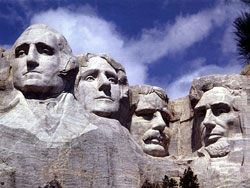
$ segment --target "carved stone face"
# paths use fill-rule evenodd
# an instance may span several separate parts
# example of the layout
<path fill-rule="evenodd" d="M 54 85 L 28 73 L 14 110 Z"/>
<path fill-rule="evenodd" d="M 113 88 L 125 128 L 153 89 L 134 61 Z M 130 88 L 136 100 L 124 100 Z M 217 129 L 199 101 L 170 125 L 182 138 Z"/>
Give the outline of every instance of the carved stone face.
<path fill-rule="evenodd" d="M 15 87 L 25 93 L 33 92 L 34 93 L 48 93 L 52 94 L 61 92 L 64 88 L 65 84 L 62 78 L 58 76 L 59 72 L 60 62 L 59 51 L 59 47 L 57 44 L 57 39 L 52 31 L 47 30 L 42 28 L 40 29 L 37 28 L 32 30 L 26 31 L 19 37 L 15 45 L 15 58 L 13 62 L 13 82 Z"/>
<path fill-rule="evenodd" d="M 114 68 L 104 59 L 100 57 L 91 57 L 87 63 L 87 67 L 81 67 L 80 69 L 81 79 L 79 83 L 78 88 L 80 102 L 84 105 L 86 110 L 94 113 L 100 116 L 107 117 L 111 116 L 113 113 L 118 112 L 120 103 L 120 87 L 118 83 L 118 77 L 116 72 Z"/>
<path fill-rule="evenodd" d="M 214 87 L 214 88 L 204 93 L 204 94 L 198 103 L 195 107 L 195 116 L 198 126 L 200 126 L 200 130 L 201 140 L 204 146 L 208 147 L 207 146 L 218 143 L 218 145 L 220 140 L 226 140 L 221 138 L 233 137 L 235 133 L 240 133 L 240 124 L 238 114 L 233 108 L 233 98 L 228 90 L 222 87 Z M 228 145 L 219 143 L 222 150 L 221 145 Z"/>
<path fill-rule="evenodd" d="M 130 130 L 132 135 L 142 148 L 144 152 L 150 155 L 158 157 L 163 157 L 168 155 L 168 147 L 170 139 L 170 132 L 168 126 L 169 116 L 168 111 L 165 106 L 165 102 L 155 93 L 153 93 L 146 95 L 139 95 L 139 101 L 137 105 L 135 112 L 132 117 L 131 125 Z"/>

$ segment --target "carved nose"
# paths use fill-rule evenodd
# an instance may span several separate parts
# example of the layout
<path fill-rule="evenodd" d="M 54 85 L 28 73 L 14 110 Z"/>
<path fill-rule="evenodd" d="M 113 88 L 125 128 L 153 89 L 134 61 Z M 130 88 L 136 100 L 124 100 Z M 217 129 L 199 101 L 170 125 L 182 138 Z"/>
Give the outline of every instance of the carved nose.
<path fill-rule="evenodd" d="M 166 125 L 165 121 L 164 121 L 160 112 L 158 111 L 156 111 L 154 115 L 155 115 L 152 127 L 153 129 L 158 130 L 161 132 L 165 129 Z"/>
<path fill-rule="evenodd" d="M 112 88 L 111 87 L 110 83 L 106 76 L 102 75 L 104 76 L 100 76 L 99 83 L 99 91 L 108 91 Z"/>
<path fill-rule="evenodd" d="M 33 68 L 31 67 L 35 67 L 39 65 L 38 60 L 38 53 L 35 45 L 33 44 L 31 44 L 29 50 L 27 57 L 27 66 Z"/>
<path fill-rule="evenodd" d="M 203 122 L 204 126 L 208 129 L 213 129 L 216 125 L 215 118 L 214 114 L 213 114 L 211 109 L 208 109 L 207 111 Z"/>

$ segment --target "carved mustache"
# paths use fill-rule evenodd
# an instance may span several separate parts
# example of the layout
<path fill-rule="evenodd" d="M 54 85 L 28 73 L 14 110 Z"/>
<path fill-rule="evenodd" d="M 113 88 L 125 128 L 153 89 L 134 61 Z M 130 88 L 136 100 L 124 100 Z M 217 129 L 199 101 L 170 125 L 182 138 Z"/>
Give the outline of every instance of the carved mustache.
<path fill-rule="evenodd" d="M 150 142 L 154 139 L 157 139 L 158 140 L 160 145 L 164 146 L 168 141 L 170 138 L 170 136 L 166 134 L 163 133 L 165 132 L 161 132 L 157 130 L 150 130 L 148 131 L 144 134 L 142 140 L 145 141 L 143 142 L 147 144 L 152 143 Z"/>
<path fill-rule="evenodd" d="M 205 133 L 204 138 L 205 144 L 207 145 L 217 142 L 217 140 L 218 140 L 224 137 L 224 134 L 223 133 L 215 132 L 213 133 L 211 132 L 206 134 Z"/>
<path fill-rule="evenodd" d="M 94 98 L 97 99 L 107 99 L 113 101 L 114 101 L 111 97 L 105 96 L 101 96 Z"/>

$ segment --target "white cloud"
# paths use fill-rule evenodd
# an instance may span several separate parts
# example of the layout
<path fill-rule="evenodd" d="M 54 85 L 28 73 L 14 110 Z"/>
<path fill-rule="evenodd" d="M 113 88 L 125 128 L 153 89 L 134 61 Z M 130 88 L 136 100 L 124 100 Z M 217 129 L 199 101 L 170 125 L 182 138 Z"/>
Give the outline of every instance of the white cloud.
<path fill-rule="evenodd" d="M 234 35 L 233 31 L 232 26 L 229 26 L 225 31 L 223 38 L 221 42 L 221 46 L 223 54 L 224 53 L 235 53 L 237 48 L 236 47 L 235 33 Z"/>
<path fill-rule="evenodd" d="M 206 58 L 202 57 L 200 57 L 191 61 L 187 62 L 187 64 L 189 64 L 191 68 L 196 68 L 196 69 L 201 67 L 202 65 L 203 67 L 206 61 Z"/>
<path fill-rule="evenodd" d="M 191 46 L 207 37 L 213 29 L 222 25 L 232 16 L 227 13 L 237 9 L 233 9 L 228 5 L 217 5 L 214 9 L 205 10 L 192 15 L 182 16 L 177 17 L 174 24 L 172 25 L 166 23 L 165 27 L 160 28 L 154 28 L 146 30 L 142 30 L 140 37 L 137 39 L 128 39 L 118 33 L 115 24 L 105 20 L 92 11 L 73 12 L 67 9 L 61 8 L 54 10 L 50 10 L 36 14 L 34 16 L 31 20 L 31 24 L 40 23 L 47 24 L 61 32 L 68 40 L 75 54 L 78 54 L 86 52 L 101 53 L 107 53 L 123 64 L 127 72 L 128 78 L 131 85 L 145 83 L 147 79 L 147 63 L 153 63 L 160 58 L 178 52 L 184 51 Z"/>
<path fill-rule="evenodd" d="M 223 67 L 222 67 L 215 65 L 211 65 L 203 66 L 192 72 L 188 74 L 182 76 L 176 79 L 176 81 L 172 82 L 166 89 L 166 91 L 168 95 L 171 99 L 174 99 L 186 96 L 189 94 L 189 91 L 193 80 L 196 78 L 207 75 L 216 74 L 220 74 L 224 75 L 229 74 L 238 74 L 241 72 L 242 68 L 239 64 L 229 63 L 227 66 Z"/>
<path fill-rule="evenodd" d="M 80 13 L 75 13 L 68 10 L 60 8 L 56 10 L 50 10 L 36 15 L 31 19 L 31 24 L 40 23 L 44 23 L 49 25 L 62 33 L 67 39 L 71 46 L 73 50 L 74 54 L 79 54 L 88 52 L 97 53 L 107 53 L 123 64 L 127 72 L 128 77 L 131 83 L 144 83 L 146 76 L 146 68 L 142 62 L 135 62 L 136 58 L 129 51 L 124 45 L 124 40 L 122 36 L 117 32 L 114 24 L 103 19 L 95 15 L 95 13 L 91 14 L 88 10 L 88 14 Z"/>
<path fill-rule="evenodd" d="M 235 35 L 234 33 L 235 29 L 233 25 L 234 20 L 239 16 L 240 16 L 241 11 L 248 11 L 248 7 L 243 3 L 241 3 L 235 0 L 231 0 L 233 4 L 227 8 L 227 15 L 229 15 L 231 16 L 228 16 L 228 20 L 225 24 L 225 28 L 224 35 L 221 41 L 221 49 L 224 54 L 229 53 L 235 53 L 236 51 L 236 44 Z"/>

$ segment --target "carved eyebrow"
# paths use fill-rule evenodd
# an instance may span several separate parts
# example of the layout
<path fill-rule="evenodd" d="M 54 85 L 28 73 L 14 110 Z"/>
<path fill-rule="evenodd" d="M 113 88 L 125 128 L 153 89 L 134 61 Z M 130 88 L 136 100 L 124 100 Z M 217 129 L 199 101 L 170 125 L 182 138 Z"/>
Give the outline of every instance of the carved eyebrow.
<path fill-rule="evenodd" d="M 49 54 L 47 55 L 53 55 L 55 50 L 53 47 L 47 44 L 42 42 L 38 42 L 37 44 L 36 42 L 36 47 L 39 52 L 39 53 L 43 53 L 43 49 L 47 48 L 49 50 Z"/>
<path fill-rule="evenodd" d="M 198 112 L 206 110 L 208 108 L 204 105 L 200 106 L 194 108 L 194 113 L 198 113 Z"/>
<path fill-rule="evenodd" d="M 92 75 L 97 75 L 99 71 L 98 69 L 90 69 L 92 70 L 83 71 L 85 72 L 81 73 L 81 77 L 84 78 L 87 76 Z"/>
<path fill-rule="evenodd" d="M 19 45 L 14 49 L 19 50 L 21 48 L 29 46 L 29 44 L 27 43 L 23 43 Z"/>
<path fill-rule="evenodd" d="M 152 108 L 143 108 L 145 109 L 141 109 L 135 110 L 136 115 L 141 115 L 154 113 L 156 110 Z"/>
<path fill-rule="evenodd" d="M 109 77 L 112 77 L 110 76 L 117 78 L 118 76 L 114 73 L 110 71 L 105 71 L 105 75 Z"/>
<path fill-rule="evenodd" d="M 114 73 L 110 71 L 105 71 L 105 74 L 107 78 L 113 77 L 114 79 L 115 77 L 115 83 L 118 83 L 118 76 Z"/>
<path fill-rule="evenodd" d="M 216 103 L 211 105 L 212 108 L 225 108 L 226 110 L 230 110 L 230 105 L 228 103 L 220 102 L 221 103 Z"/>

